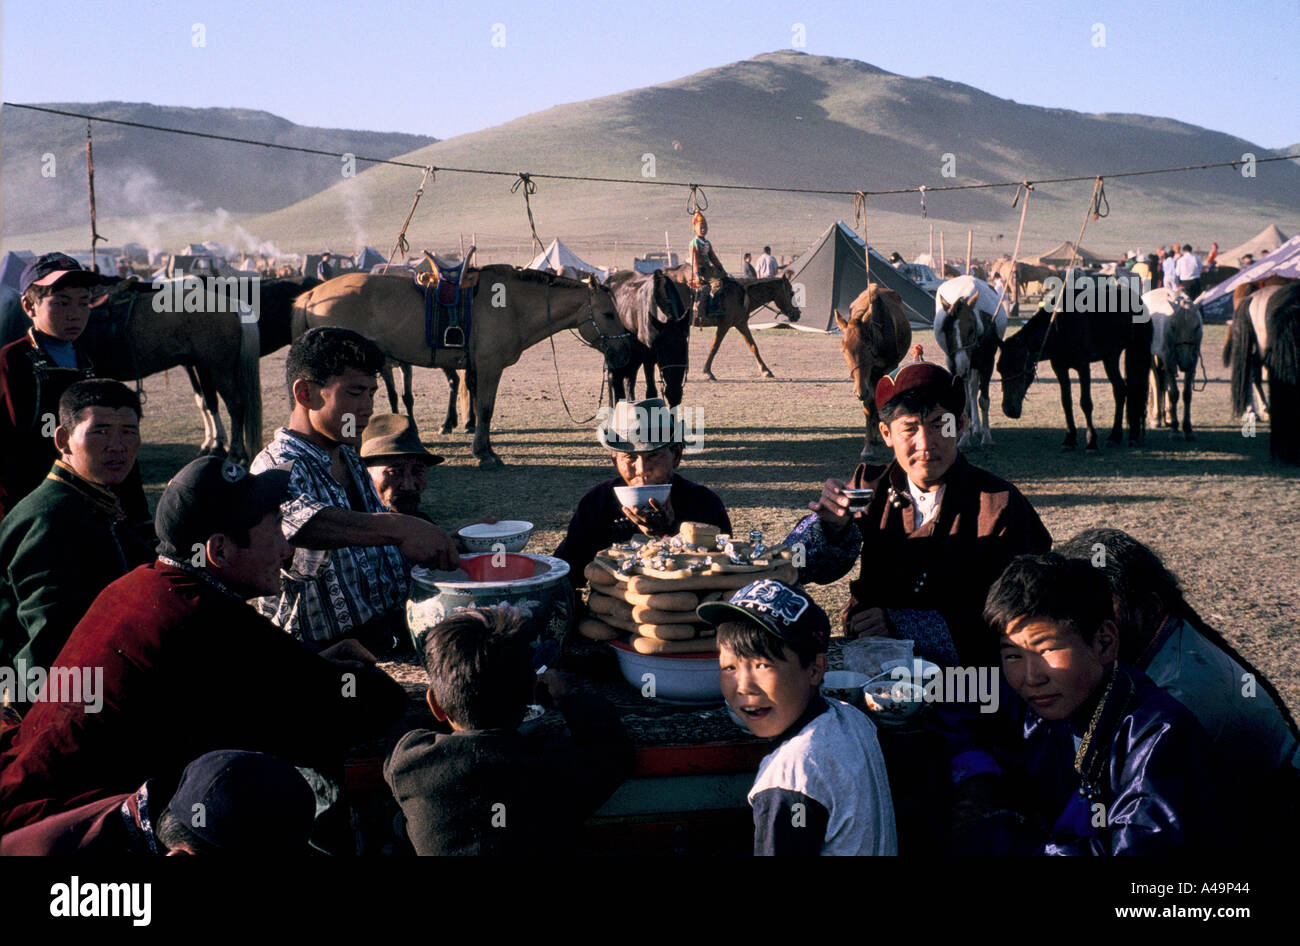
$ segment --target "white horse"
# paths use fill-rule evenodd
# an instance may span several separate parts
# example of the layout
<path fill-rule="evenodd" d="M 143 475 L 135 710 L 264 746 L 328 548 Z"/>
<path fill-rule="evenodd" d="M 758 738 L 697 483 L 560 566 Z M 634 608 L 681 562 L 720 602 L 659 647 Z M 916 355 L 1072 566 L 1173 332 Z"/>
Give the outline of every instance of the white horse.
<path fill-rule="evenodd" d="M 992 438 L 989 420 L 989 386 L 997 353 L 1006 329 L 1008 314 L 1007 300 L 984 281 L 967 274 L 944 281 L 936 292 L 934 331 L 937 343 L 946 356 L 948 371 L 963 382 L 966 394 L 967 425 L 958 446 L 965 447 L 979 434 L 979 445 L 992 444 Z"/>
<path fill-rule="evenodd" d="M 1154 426 L 1165 426 L 1166 393 L 1168 398 L 1168 425 L 1173 431 L 1175 439 L 1195 440 L 1190 419 L 1190 407 L 1196 366 L 1203 338 L 1203 323 L 1201 310 L 1182 289 L 1172 290 L 1163 287 L 1151 290 L 1142 296 L 1142 303 L 1152 322 L 1152 367 L 1155 379 L 1151 409 L 1151 419 Z M 1181 436 L 1178 427 L 1178 374 L 1181 369 L 1184 375 L 1183 396 L 1184 403 Z"/>

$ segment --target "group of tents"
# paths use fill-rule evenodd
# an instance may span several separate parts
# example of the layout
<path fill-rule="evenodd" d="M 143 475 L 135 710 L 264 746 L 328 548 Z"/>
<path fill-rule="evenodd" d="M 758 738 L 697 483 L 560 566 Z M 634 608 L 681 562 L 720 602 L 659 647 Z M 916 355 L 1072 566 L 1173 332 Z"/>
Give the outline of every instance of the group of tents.
<path fill-rule="evenodd" d="M 866 288 L 868 258 L 871 280 L 898 293 L 913 327 L 931 326 L 934 316 L 934 297 L 903 274 L 873 248 L 868 251 L 863 239 L 842 220 L 830 225 L 812 245 L 797 258 L 790 279 L 803 290 L 800 305 L 803 315 L 797 327 L 806 330 L 836 332 L 834 312 L 846 315 L 854 299 Z M 1246 254 L 1253 255 L 1255 263 L 1206 292 L 1198 299 L 1208 320 L 1230 319 L 1232 290 L 1243 281 L 1258 281 L 1273 275 L 1300 279 L 1300 236 L 1289 239 L 1274 225 L 1270 225 L 1250 240 L 1218 255 L 1218 265 L 1237 268 Z M 556 237 L 525 267 L 573 276 L 591 274 L 602 282 L 609 277 L 608 269 L 586 262 Z M 1090 267 L 1107 262 L 1102 257 L 1067 242 L 1020 261 L 1021 273 L 1044 271 L 1044 267 L 1060 268 L 1075 263 Z M 0 285 L 16 290 L 20 273 L 32 254 L 24 251 L 8 252 L 0 263 Z M 386 261 L 377 249 L 367 246 L 349 261 L 357 272 L 371 272 Z"/>

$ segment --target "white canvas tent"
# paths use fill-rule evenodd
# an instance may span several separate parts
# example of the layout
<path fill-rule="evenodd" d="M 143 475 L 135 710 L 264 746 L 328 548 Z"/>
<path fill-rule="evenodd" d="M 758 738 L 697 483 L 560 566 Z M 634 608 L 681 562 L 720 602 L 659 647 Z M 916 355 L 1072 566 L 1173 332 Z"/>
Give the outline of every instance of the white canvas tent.
<path fill-rule="evenodd" d="M 607 279 L 609 274 L 607 270 L 584 261 L 558 238 L 556 238 L 524 268 L 539 270 L 546 270 L 557 273 L 563 273 L 566 267 L 573 270 L 594 275 L 598 281 L 603 282 Z"/>
<path fill-rule="evenodd" d="M 834 318 L 835 308 L 847 319 L 851 303 L 866 287 L 865 243 L 843 220 L 830 226 L 816 242 L 799 257 L 792 279 L 797 293 L 802 285 L 802 317 L 796 328 L 818 331 L 833 332 L 838 330 Z M 872 280 L 900 294 L 909 320 L 914 327 L 929 327 L 933 324 L 935 302 L 933 297 L 900 273 L 881 255 L 872 248 L 870 252 Z"/>
<path fill-rule="evenodd" d="M 1257 262 L 1265 251 L 1270 252 L 1287 242 L 1287 238 L 1275 224 L 1270 224 L 1254 237 L 1242 244 L 1218 255 L 1217 260 L 1218 264 L 1223 266 L 1240 267 L 1243 255 L 1250 253 Z"/>

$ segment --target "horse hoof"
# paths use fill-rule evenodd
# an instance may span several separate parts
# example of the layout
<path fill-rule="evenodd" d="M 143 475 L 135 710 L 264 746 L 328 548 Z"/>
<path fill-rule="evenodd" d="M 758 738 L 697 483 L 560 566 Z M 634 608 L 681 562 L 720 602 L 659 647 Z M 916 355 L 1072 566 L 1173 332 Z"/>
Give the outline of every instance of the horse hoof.
<path fill-rule="evenodd" d="M 705 378 L 709 381 L 717 381 L 716 377 L 711 373 L 706 373 Z"/>
<path fill-rule="evenodd" d="M 761 374 L 763 378 L 770 379 L 774 379 L 777 377 L 770 371 L 763 371 Z"/>
<path fill-rule="evenodd" d="M 476 425 L 467 424 L 464 428 L 464 432 L 468 433 L 472 433 L 476 431 Z"/>
<path fill-rule="evenodd" d="M 444 435 L 450 434 L 454 432 L 454 425 L 444 424 L 440 429 L 440 433 Z"/>
<path fill-rule="evenodd" d="M 493 470 L 502 468 L 506 464 L 494 455 L 485 457 L 479 458 L 479 468 L 482 470 Z"/>

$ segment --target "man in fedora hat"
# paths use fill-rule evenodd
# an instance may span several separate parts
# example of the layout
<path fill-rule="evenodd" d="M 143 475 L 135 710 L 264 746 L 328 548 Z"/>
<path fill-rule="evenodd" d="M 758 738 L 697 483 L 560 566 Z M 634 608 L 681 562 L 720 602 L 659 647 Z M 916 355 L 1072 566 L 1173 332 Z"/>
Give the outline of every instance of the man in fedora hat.
<path fill-rule="evenodd" d="M 599 551 L 616 542 L 624 543 L 638 533 L 654 538 L 676 534 L 682 522 L 701 522 L 715 525 L 728 534 L 732 528 L 723 501 L 711 490 L 676 474 L 683 453 L 683 433 L 680 419 L 661 397 L 633 403 L 621 400 L 597 428 L 597 440 L 609 453 L 618 475 L 595 486 L 582 497 L 563 541 L 553 554 L 570 564 L 570 579 L 576 587 L 586 582 L 582 572 Z M 646 506 L 635 508 L 621 505 L 614 491 L 614 487 L 662 485 L 673 484 L 666 503 L 651 499 Z"/>
<path fill-rule="evenodd" d="M 427 468 L 445 461 L 443 457 L 430 453 L 423 445 L 410 418 L 399 414 L 373 415 L 363 432 L 360 453 L 380 500 L 396 512 L 431 520 L 420 511 L 420 499 L 427 483 Z"/>
<path fill-rule="evenodd" d="M 807 562 L 800 581 L 830 584 L 847 573 L 856 559 L 861 561 L 860 577 L 850 584 L 850 599 L 842 618 L 848 636 L 894 636 L 913 639 L 919 655 L 943 664 L 994 666 L 998 661 L 995 639 L 985 633 L 981 615 L 988 589 L 1017 554 L 1047 552 L 1052 540 L 1032 506 L 1013 485 L 967 462 L 956 447 L 965 425 L 963 388 L 943 367 L 924 360 L 918 344 L 912 358 L 877 383 L 881 435 L 895 458 L 885 467 L 860 464 L 848 482 L 829 478 L 807 516 L 785 541 L 789 544 L 803 543 Z M 845 487 L 875 490 L 864 511 L 850 513 Z"/>

